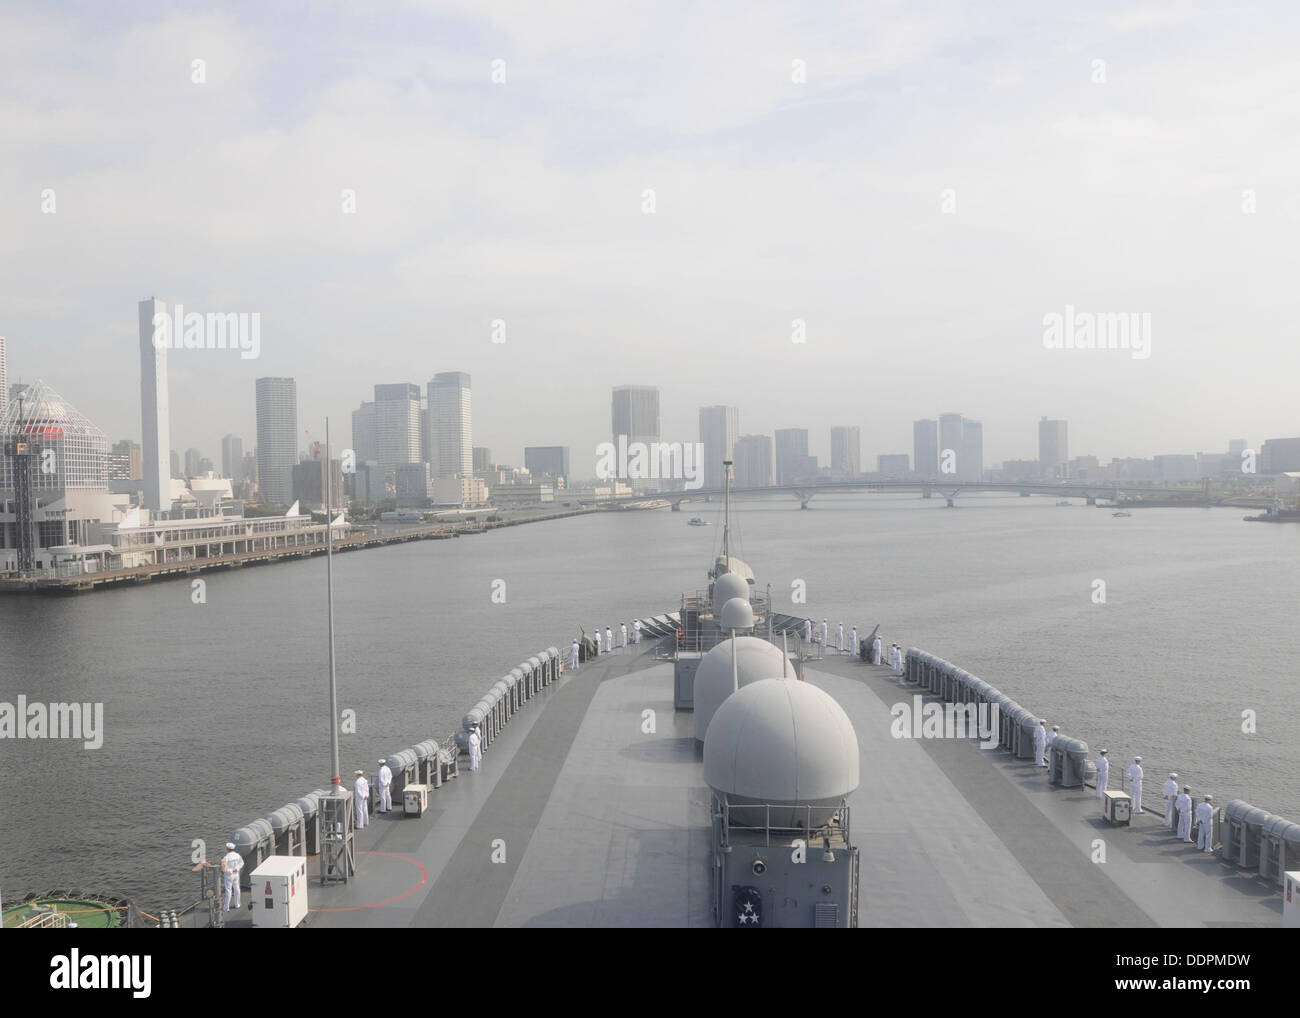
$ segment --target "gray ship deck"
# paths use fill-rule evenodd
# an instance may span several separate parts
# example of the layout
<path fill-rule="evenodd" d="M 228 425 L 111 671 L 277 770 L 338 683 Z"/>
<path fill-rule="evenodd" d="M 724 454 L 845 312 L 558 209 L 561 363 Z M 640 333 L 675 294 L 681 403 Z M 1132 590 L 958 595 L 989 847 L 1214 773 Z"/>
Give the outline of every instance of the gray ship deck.
<path fill-rule="evenodd" d="M 489 747 L 477 772 L 466 770 L 432 795 L 426 817 L 380 816 L 357 835 L 359 874 L 350 885 L 311 886 L 312 924 L 319 927 L 488 926 L 710 926 L 708 795 L 693 737 L 693 714 L 673 712 L 673 665 L 628 650 L 591 661 L 524 707 Z M 1052 788 L 1035 765 L 963 740 L 898 740 L 891 737 L 889 706 L 912 695 L 890 671 L 843 655 L 807 665 L 806 678 L 833 694 L 854 721 L 860 744 L 862 785 L 850 798 L 852 840 L 861 850 L 860 926 L 933 926 L 1122 927 L 1281 926 L 1281 901 L 1276 889 L 1176 840 L 1151 811 L 1135 817 L 1132 828 L 1105 825 L 1092 790 Z M 643 711 L 654 710 L 656 731 L 643 735 Z M 1106 862 L 1091 862 L 1096 838 L 1106 845 Z"/>

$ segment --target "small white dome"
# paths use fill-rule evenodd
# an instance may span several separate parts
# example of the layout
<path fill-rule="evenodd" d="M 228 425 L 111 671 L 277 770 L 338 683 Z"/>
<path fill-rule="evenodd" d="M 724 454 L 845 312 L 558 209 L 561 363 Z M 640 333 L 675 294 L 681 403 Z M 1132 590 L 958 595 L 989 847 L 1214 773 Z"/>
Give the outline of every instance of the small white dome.
<path fill-rule="evenodd" d="M 694 728 L 696 741 L 703 741 L 711 720 L 719 707 L 733 692 L 731 653 L 731 641 L 729 637 L 709 651 L 701 660 L 696 672 L 694 684 Z M 797 679 L 797 673 L 782 650 L 761 638 L 750 636 L 737 636 L 736 641 L 737 672 L 740 686 L 744 686 L 760 680 L 784 677 L 788 679 Z"/>
<path fill-rule="evenodd" d="M 721 618 L 722 608 L 728 600 L 738 597 L 748 600 L 750 593 L 748 584 L 743 577 L 735 573 L 723 573 L 714 582 L 712 596 L 713 614 L 716 620 Z"/>
<path fill-rule="evenodd" d="M 747 685 L 726 699 L 716 712 L 710 724 L 704 750 L 704 778 L 716 793 L 728 795 L 733 802 L 744 801 L 801 805 L 835 804 L 859 786 L 859 748 L 852 722 L 832 696 L 808 682 L 767 679 Z"/>

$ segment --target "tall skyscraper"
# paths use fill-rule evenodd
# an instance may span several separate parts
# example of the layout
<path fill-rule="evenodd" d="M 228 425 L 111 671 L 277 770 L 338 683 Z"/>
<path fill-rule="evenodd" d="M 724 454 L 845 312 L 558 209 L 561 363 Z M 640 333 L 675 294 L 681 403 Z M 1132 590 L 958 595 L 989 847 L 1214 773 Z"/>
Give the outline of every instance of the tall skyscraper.
<path fill-rule="evenodd" d="M 0 336 L 0 415 L 6 409 L 8 397 L 7 358 L 6 341 L 5 337 Z"/>
<path fill-rule="evenodd" d="M 651 386 L 623 386 L 612 389 L 611 414 L 613 442 L 617 449 L 621 436 L 630 447 L 634 443 L 642 443 L 648 446 L 660 440 L 659 389 Z M 661 488 L 662 480 L 636 479 L 628 482 L 634 490 L 643 491 Z"/>
<path fill-rule="evenodd" d="M 724 460 L 734 460 L 735 444 L 739 436 L 740 413 L 737 407 L 719 406 L 701 407 L 699 414 L 699 427 L 703 456 L 703 488 L 708 489 L 722 489 L 725 483 L 725 473 Z"/>
<path fill-rule="evenodd" d="M 184 469 L 186 478 L 193 478 L 201 475 L 200 462 L 202 458 L 200 451 L 195 448 L 191 448 L 186 450 L 184 458 Z"/>
<path fill-rule="evenodd" d="M 981 481 L 983 477 L 982 422 L 962 419 L 962 444 L 958 459 L 958 479 L 965 481 Z"/>
<path fill-rule="evenodd" d="M 808 456 L 808 430 L 800 428 L 778 429 L 775 433 L 775 484 L 785 485 L 797 482 L 813 476 L 816 472 L 816 463 Z"/>
<path fill-rule="evenodd" d="M 939 448 L 939 474 L 946 479 L 959 479 L 961 471 L 960 457 L 962 449 L 962 415 L 954 413 L 945 413 L 938 416 Z"/>
<path fill-rule="evenodd" d="M 263 500 L 271 504 L 289 505 L 292 499 L 292 471 L 298 460 L 298 417 L 295 379 L 282 377 L 264 377 L 256 380 L 257 453 L 259 473 L 259 487 Z"/>
<path fill-rule="evenodd" d="M 472 467 L 475 474 L 488 471 L 491 465 L 491 455 L 490 448 L 486 447 L 473 447 L 472 452 Z"/>
<path fill-rule="evenodd" d="M 1038 429 L 1040 473 L 1042 477 L 1049 480 L 1065 476 L 1068 459 L 1067 422 L 1063 420 L 1050 420 L 1044 415 L 1040 420 Z"/>
<path fill-rule="evenodd" d="M 156 347 L 153 341 L 155 315 L 166 314 L 166 305 L 155 297 L 138 303 L 138 316 L 141 368 L 142 456 L 143 487 L 142 505 L 153 512 L 165 512 L 171 509 L 169 407 L 166 346 Z"/>
<path fill-rule="evenodd" d="M 625 436 L 629 444 L 637 441 L 649 443 L 660 439 L 659 389 L 649 386 L 622 386 L 613 389 L 611 410 L 613 439 L 616 446 L 620 436 Z"/>
<path fill-rule="evenodd" d="M 231 479 L 237 486 L 243 479 L 243 455 L 242 439 L 231 434 L 227 434 L 222 440 L 222 475 Z"/>
<path fill-rule="evenodd" d="M 444 372 L 435 375 L 427 385 L 428 401 L 427 419 L 429 431 L 426 445 L 433 478 L 458 475 L 465 479 L 473 475 L 473 461 L 470 374 L 462 372 Z"/>
<path fill-rule="evenodd" d="M 856 426 L 838 426 L 831 428 L 831 471 L 833 477 L 844 479 L 856 478 L 861 472 L 860 439 L 860 428 Z"/>
<path fill-rule="evenodd" d="M 353 413 L 352 432 L 353 449 L 357 463 L 376 462 L 384 473 L 384 484 L 392 482 L 395 470 L 413 463 L 422 463 L 421 412 L 420 390 L 418 384 L 403 383 L 374 386 L 374 402 L 364 403 Z"/>
<path fill-rule="evenodd" d="M 737 488 L 751 488 L 770 487 L 773 483 L 773 441 L 771 436 L 763 435 L 745 435 L 738 438 L 734 446 L 735 481 Z"/>
<path fill-rule="evenodd" d="M 914 443 L 913 460 L 916 474 L 922 479 L 938 479 L 938 422 L 933 419 L 914 420 Z"/>

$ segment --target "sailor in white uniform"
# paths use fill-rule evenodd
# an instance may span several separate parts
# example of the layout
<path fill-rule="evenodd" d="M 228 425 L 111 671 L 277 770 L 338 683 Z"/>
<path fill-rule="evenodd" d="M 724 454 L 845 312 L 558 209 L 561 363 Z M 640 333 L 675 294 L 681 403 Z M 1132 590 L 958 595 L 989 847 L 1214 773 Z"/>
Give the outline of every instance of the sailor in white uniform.
<path fill-rule="evenodd" d="M 625 649 L 628 643 L 628 635 L 626 623 L 620 623 L 621 637 L 621 648 Z"/>
<path fill-rule="evenodd" d="M 612 631 L 610 627 L 606 625 L 605 634 L 605 652 L 612 652 L 613 646 L 613 642 Z"/>
<path fill-rule="evenodd" d="M 1189 843 L 1191 842 L 1192 804 L 1188 786 L 1183 786 L 1182 792 L 1175 801 L 1175 806 L 1178 813 L 1178 828 L 1177 833 L 1180 840 Z"/>
<path fill-rule="evenodd" d="M 571 646 L 570 661 L 570 667 L 576 671 L 579 667 L 579 644 L 577 639 L 575 638 Z"/>
<path fill-rule="evenodd" d="M 859 653 L 859 638 L 856 626 L 853 625 L 850 636 L 850 652 L 853 656 L 857 656 Z"/>
<path fill-rule="evenodd" d="M 841 654 L 844 650 L 844 630 L 842 622 L 837 624 L 837 649 Z"/>
<path fill-rule="evenodd" d="M 379 796 L 378 813 L 387 813 L 392 811 L 391 786 L 393 776 L 391 770 L 387 764 L 386 760 L 380 759 L 379 764 L 379 769 L 377 773 Z"/>
<path fill-rule="evenodd" d="M 370 790 L 369 785 L 364 776 L 364 771 L 359 769 L 355 771 L 354 796 L 355 828 L 360 830 L 367 825 L 369 817 L 369 800 Z"/>
<path fill-rule="evenodd" d="M 878 636 L 873 639 L 872 654 L 872 663 L 878 666 L 882 664 L 882 658 L 883 644 L 881 638 Z"/>
<path fill-rule="evenodd" d="M 472 728 L 468 738 L 468 745 L 471 771 L 477 770 L 480 766 L 482 754 L 481 749 L 481 739 L 479 733 L 478 725 L 474 725 Z"/>
<path fill-rule="evenodd" d="M 1197 823 L 1197 848 L 1207 853 L 1213 853 L 1213 819 L 1214 807 L 1212 803 L 1213 797 L 1207 793 L 1204 801 L 1196 807 L 1195 816 Z"/>
<path fill-rule="evenodd" d="M 633 641 L 634 645 L 639 645 L 641 634 L 641 623 L 639 619 L 633 621 Z"/>
<path fill-rule="evenodd" d="M 894 644 L 894 655 L 895 673 L 897 677 L 901 678 L 904 674 L 905 660 L 905 654 L 901 646 Z"/>
<path fill-rule="evenodd" d="M 1108 785 L 1108 775 L 1109 763 L 1107 757 L 1107 749 L 1100 749 L 1096 764 L 1096 797 L 1100 799 L 1104 797 L 1104 793 L 1107 789 Z"/>
<path fill-rule="evenodd" d="M 1143 772 L 1141 766 L 1142 756 L 1135 756 L 1134 763 L 1127 768 L 1126 774 L 1130 784 L 1130 794 L 1133 801 L 1133 813 L 1143 813 L 1142 804 L 1142 790 Z"/>
<path fill-rule="evenodd" d="M 811 619 L 806 618 L 804 621 L 804 627 L 803 638 L 805 643 L 811 644 L 812 640 L 812 624 Z"/>
<path fill-rule="evenodd" d="M 233 895 L 233 907 L 237 910 L 240 906 L 240 872 L 244 864 L 242 858 L 236 850 L 235 844 L 231 842 L 226 843 L 227 852 L 220 860 L 224 892 L 223 911 L 231 911 Z"/>
<path fill-rule="evenodd" d="M 1162 793 L 1166 801 L 1165 822 L 1166 826 L 1172 829 L 1174 825 L 1174 803 L 1178 792 L 1177 773 L 1172 771 L 1162 788 Z"/>
<path fill-rule="evenodd" d="M 1045 756 L 1046 752 L 1047 738 L 1046 722 L 1045 719 L 1040 719 L 1039 727 L 1034 732 L 1034 748 L 1037 766 L 1042 767 L 1047 767 Z"/>
<path fill-rule="evenodd" d="M 824 618 L 820 628 L 820 633 L 821 643 L 824 649 L 827 645 L 828 639 L 828 621 Z"/>
<path fill-rule="evenodd" d="M 1060 730 L 1059 726 L 1053 726 L 1051 731 L 1046 736 L 1045 756 L 1049 763 L 1051 759 L 1051 750 L 1055 740 L 1058 735 Z"/>

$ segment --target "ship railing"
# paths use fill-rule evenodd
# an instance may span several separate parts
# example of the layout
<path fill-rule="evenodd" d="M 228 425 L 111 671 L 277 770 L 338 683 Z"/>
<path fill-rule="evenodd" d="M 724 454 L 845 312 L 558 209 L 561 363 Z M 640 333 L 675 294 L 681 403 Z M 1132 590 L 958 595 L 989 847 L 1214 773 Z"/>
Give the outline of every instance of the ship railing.
<path fill-rule="evenodd" d="M 68 914 L 55 910 L 37 913 L 19 924 L 17 928 L 68 928 L 70 921 Z"/>
<path fill-rule="evenodd" d="M 797 838 L 805 841 L 805 847 L 812 851 L 823 839 L 829 839 L 837 847 L 849 847 L 850 811 L 846 798 L 833 805 L 795 805 L 776 803 L 731 803 L 727 797 L 715 795 L 713 799 L 713 818 L 717 824 L 720 848 L 730 845 L 734 832 L 746 832 L 763 836 L 764 847 L 771 847 L 774 834 L 784 843 Z M 797 818 L 802 814 L 802 823 L 795 822 L 775 824 L 771 821 L 774 810 L 783 818 Z M 762 823 L 741 823 L 741 819 L 750 820 L 758 811 L 762 811 Z"/>

